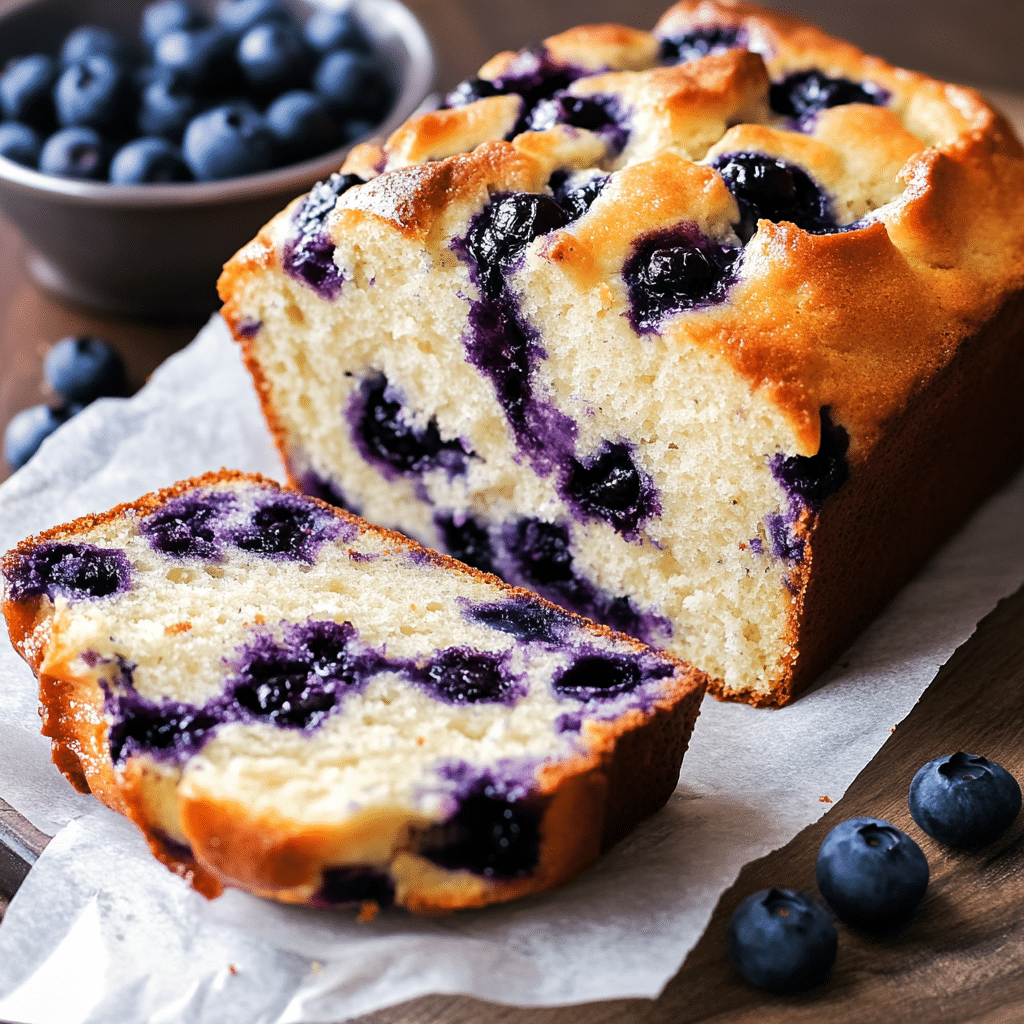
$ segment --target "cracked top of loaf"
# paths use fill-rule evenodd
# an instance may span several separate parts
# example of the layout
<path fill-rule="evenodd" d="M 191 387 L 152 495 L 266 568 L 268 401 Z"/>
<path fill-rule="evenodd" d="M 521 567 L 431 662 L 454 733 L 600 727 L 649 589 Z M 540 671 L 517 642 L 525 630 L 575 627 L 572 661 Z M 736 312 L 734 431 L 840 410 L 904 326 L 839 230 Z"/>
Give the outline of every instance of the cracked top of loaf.
<path fill-rule="evenodd" d="M 517 192 L 553 198 L 567 214 L 528 228 L 524 252 L 580 291 L 595 293 L 603 310 L 628 317 L 634 331 L 713 351 L 777 407 L 791 426 L 799 455 L 818 451 L 822 407 L 849 432 L 851 460 L 865 452 L 918 388 L 1024 284 L 1024 154 L 1008 123 L 975 92 L 892 66 L 801 22 L 740 1 L 686 0 L 669 9 L 651 33 L 613 25 L 582 26 L 549 38 L 535 48 L 499 54 L 449 95 L 441 109 L 412 118 L 381 146 L 357 146 L 342 169 L 346 186 L 326 189 L 320 211 L 297 199 L 228 263 L 221 285 L 226 317 L 240 337 L 247 328 L 232 299 L 238 280 L 275 263 L 312 283 L 293 257 L 301 220 L 316 212 L 315 230 L 329 258 L 335 240 L 359 238 L 368 251 L 397 233 L 420 244 L 433 261 L 453 261 L 453 241 L 468 238 L 472 219 L 490 201 Z"/>

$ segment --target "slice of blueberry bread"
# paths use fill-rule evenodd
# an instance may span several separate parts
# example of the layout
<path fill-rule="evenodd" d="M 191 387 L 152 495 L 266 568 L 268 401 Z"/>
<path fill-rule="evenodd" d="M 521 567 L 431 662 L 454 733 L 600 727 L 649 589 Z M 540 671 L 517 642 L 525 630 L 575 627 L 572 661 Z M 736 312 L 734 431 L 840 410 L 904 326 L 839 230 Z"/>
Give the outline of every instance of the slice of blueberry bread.
<path fill-rule="evenodd" d="M 803 689 L 1024 456 L 1016 410 L 1024 380 L 1024 155 L 1008 124 L 975 93 L 893 67 L 796 21 L 748 4 L 700 1 L 675 5 L 651 33 L 606 25 L 574 29 L 529 50 L 500 55 L 450 94 L 443 108 L 411 120 L 383 146 L 359 148 L 339 173 L 290 205 L 228 263 L 220 283 L 225 316 L 241 344 L 291 479 L 299 487 L 701 665 L 717 694 L 765 706 L 783 704 Z"/>
<path fill-rule="evenodd" d="M 52 738 L 54 760 L 74 785 L 136 821 L 158 857 L 209 895 L 227 884 L 281 900 L 320 906 L 361 903 L 365 912 L 394 903 L 424 912 L 487 904 L 562 885 L 671 795 L 705 687 L 702 672 L 312 498 L 256 478 L 221 471 L 26 540 L 3 559 L 4 609 L 14 645 L 39 675 L 45 734 Z"/>

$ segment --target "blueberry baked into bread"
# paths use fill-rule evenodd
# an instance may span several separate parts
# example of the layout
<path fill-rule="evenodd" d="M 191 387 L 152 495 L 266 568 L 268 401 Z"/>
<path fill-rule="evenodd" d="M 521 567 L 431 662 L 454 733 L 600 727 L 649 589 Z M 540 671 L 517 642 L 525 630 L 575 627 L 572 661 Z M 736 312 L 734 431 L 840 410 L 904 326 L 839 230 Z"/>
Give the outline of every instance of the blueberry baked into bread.
<path fill-rule="evenodd" d="M 500 54 L 450 94 L 441 109 L 411 119 L 382 146 L 356 149 L 340 172 L 285 209 L 227 264 L 220 284 L 225 316 L 241 345 L 290 477 L 297 486 L 702 666 L 716 695 L 760 705 L 783 705 L 808 685 L 936 548 L 1021 461 L 1024 442 L 1016 413 L 1024 380 L 1024 155 L 1008 124 L 975 93 L 891 66 L 800 22 L 748 4 L 700 1 L 674 5 L 651 33 L 608 24 L 572 29 L 526 51 Z"/>
<path fill-rule="evenodd" d="M 40 677 L 44 733 L 52 738 L 54 761 L 77 787 L 133 819 L 158 857 L 210 896 L 227 884 L 284 901 L 323 906 L 356 903 L 367 913 L 393 902 L 424 913 L 500 901 L 563 884 L 665 802 L 672 791 L 706 684 L 702 672 L 315 499 L 253 477 L 221 471 L 31 538 L 4 556 L 5 612 L 14 644 Z"/>

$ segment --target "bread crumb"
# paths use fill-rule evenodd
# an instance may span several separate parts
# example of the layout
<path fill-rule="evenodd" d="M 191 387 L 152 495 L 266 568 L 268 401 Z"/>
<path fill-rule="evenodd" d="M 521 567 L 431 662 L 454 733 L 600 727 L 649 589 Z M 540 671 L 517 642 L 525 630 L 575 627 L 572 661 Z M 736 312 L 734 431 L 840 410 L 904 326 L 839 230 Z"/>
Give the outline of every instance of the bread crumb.
<path fill-rule="evenodd" d="M 827 794 L 819 796 L 819 802 L 830 804 L 833 802 Z"/>
<path fill-rule="evenodd" d="M 164 632 L 167 634 L 176 634 L 189 631 L 194 627 L 190 621 L 183 621 L 166 626 Z"/>
<path fill-rule="evenodd" d="M 233 964 L 229 964 L 228 969 L 231 975 L 234 976 L 238 974 L 237 968 Z"/>
<path fill-rule="evenodd" d="M 370 922 L 374 920 L 379 912 L 379 906 L 376 901 L 368 900 L 362 902 L 358 916 L 358 920 L 362 922 Z"/>

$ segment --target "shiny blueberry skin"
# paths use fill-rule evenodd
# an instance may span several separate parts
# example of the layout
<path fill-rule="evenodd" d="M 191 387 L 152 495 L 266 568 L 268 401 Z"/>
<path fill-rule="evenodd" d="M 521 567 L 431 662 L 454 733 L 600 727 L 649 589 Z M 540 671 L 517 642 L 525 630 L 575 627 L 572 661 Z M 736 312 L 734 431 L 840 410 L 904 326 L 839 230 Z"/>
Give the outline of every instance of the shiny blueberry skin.
<path fill-rule="evenodd" d="M 494 793 L 494 789 L 483 780 L 473 791 L 461 799 L 458 810 L 448 822 L 424 835 L 421 855 L 448 870 L 464 869 L 490 878 L 512 878 L 528 874 L 537 864 L 539 858 L 541 806 L 530 800 L 511 800 Z"/>
<path fill-rule="evenodd" d="M 91 25 L 83 25 L 73 30 L 64 40 L 60 54 L 60 63 L 65 67 L 93 56 L 102 56 L 110 58 L 119 63 L 123 63 L 127 59 L 128 53 L 127 45 L 120 35 L 108 29 Z"/>
<path fill-rule="evenodd" d="M 304 27 L 304 34 L 307 44 L 319 53 L 325 53 L 332 50 L 369 50 L 369 43 L 361 27 L 348 9 L 335 10 L 324 8 L 319 8 L 311 14 Z"/>
<path fill-rule="evenodd" d="M 140 35 L 143 41 L 151 49 L 160 37 L 170 31 L 181 29 L 189 30 L 204 27 L 206 23 L 205 16 L 195 7 L 183 0 L 156 0 L 143 9 L 140 21 Z"/>
<path fill-rule="evenodd" d="M 345 139 L 341 126 L 326 101 L 317 94 L 303 90 L 293 90 L 278 97 L 266 110 L 265 117 L 268 126 L 274 136 L 279 158 L 286 162 L 297 162 L 328 151 L 342 144 Z"/>
<path fill-rule="evenodd" d="M 822 896 L 841 920 L 856 927 L 877 930 L 887 930 L 898 927 L 907 921 L 925 895 L 929 878 L 928 862 L 920 847 L 908 836 L 887 821 L 860 816 L 843 822 L 830 831 L 821 845 L 816 864 L 816 878 Z"/>
<path fill-rule="evenodd" d="M 183 159 L 179 148 L 165 138 L 154 136 L 136 138 L 119 149 L 112 159 L 109 171 L 109 178 L 112 183 L 126 185 L 191 181 L 193 176 Z"/>
<path fill-rule="evenodd" d="M 0 109 L 5 119 L 21 122 L 45 133 L 51 132 L 56 124 L 56 114 L 52 97 L 52 90 L 58 76 L 58 65 L 54 59 L 44 54 L 34 54 L 9 62 L 0 78 Z"/>
<path fill-rule="evenodd" d="M 72 416 L 79 406 L 55 409 L 45 405 L 36 405 L 17 413 L 9 422 L 5 430 L 3 444 L 4 458 L 13 470 L 17 470 L 27 463 L 38 450 L 44 440 Z"/>
<path fill-rule="evenodd" d="M 289 22 L 293 20 L 291 12 L 282 0 L 219 0 L 214 11 L 217 23 L 239 36 L 258 23 L 270 21 Z"/>
<path fill-rule="evenodd" d="M 63 129 L 53 134 L 44 142 L 39 159 L 39 171 L 52 175 L 90 180 L 106 180 L 109 159 L 108 146 L 94 129 L 77 126 Z"/>
<path fill-rule="evenodd" d="M 778 113 L 798 118 L 832 107 L 853 103 L 884 105 L 888 100 L 888 92 L 871 82 L 857 83 L 846 79 L 829 77 L 816 68 L 790 74 L 782 81 L 771 86 L 770 95 L 770 106 Z"/>
<path fill-rule="evenodd" d="M 58 121 L 62 127 L 79 126 L 91 127 L 107 135 L 116 135 L 128 131 L 135 120 L 135 98 L 129 75 L 123 65 L 106 55 L 92 55 L 67 66 L 53 89 Z"/>
<path fill-rule="evenodd" d="M 455 705 L 486 703 L 511 703 L 522 691 L 507 670 L 507 656 L 458 648 L 449 648 L 438 653 L 425 667 L 423 684 L 435 697 Z"/>
<path fill-rule="evenodd" d="M 71 336 L 60 340 L 45 355 L 43 365 L 44 378 L 51 388 L 69 401 L 84 405 L 100 397 L 124 395 L 126 390 L 126 372 L 124 362 L 118 352 L 102 339 L 88 336 Z"/>
<path fill-rule="evenodd" d="M 194 94 L 178 85 L 175 75 L 166 69 L 153 69 L 140 89 L 137 127 L 140 134 L 146 136 L 160 136 L 179 143 L 187 125 L 197 112 L 197 100 Z"/>
<path fill-rule="evenodd" d="M 37 168 L 41 149 L 41 143 L 38 133 L 28 125 L 15 121 L 0 122 L 0 155 L 7 159 L 31 168 Z"/>
<path fill-rule="evenodd" d="M 249 103 L 242 101 L 219 106 L 199 115 L 190 122 L 184 134 L 182 149 L 185 160 L 196 179 L 202 181 L 216 180 L 260 172 L 270 168 L 274 161 L 274 145 L 273 136 L 263 117 Z"/>
<path fill-rule="evenodd" d="M 231 34 L 218 25 L 206 28 L 171 30 L 160 37 L 154 46 L 153 59 L 155 64 L 171 74 L 180 86 L 205 95 L 213 95 L 233 83 L 238 75 L 234 54 L 235 39 Z"/>
<path fill-rule="evenodd" d="M 1016 819 L 1022 804 L 1021 787 L 1015 778 L 1000 765 L 982 756 L 959 752 L 933 760 L 925 765 L 915 774 L 909 789 L 909 806 L 913 819 L 928 835 L 950 846 L 967 848 L 981 846 L 993 841 L 1010 827 Z"/>
<path fill-rule="evenodd" d="M 291 88 L 297 88 L 307 81 L 311 62 L 310 55 L 298 26 L 278 21 L 261 22 L 247 30 L 239 41 L 236 51 L 236 59 L 249 88 L 258 95 L 271 96 Z"/>
<path fill-rule="evenodd" d="M 661 40 L 661 54 L 662 62 L 668 64 L 676 64 L 699 59 L 708 55 L 722 53 L 741 44 L 741 31 L 738 26 L 703 26 L 677 37 L 665 38 Z"/>
<path fill-rule="evenodd" d="M 788 221 L 811 233 L 829 233 L 839 229 L 832 208 L 831 200 L 801 168 L 776 158 L 753 152 L 722 154 L 714 160 L 713 164 L 736 199 L 740 212 L 740 223 L 736 226 L 737 234 L 744 243 L 754 235 L 759 218 L 775 222 Z"/>
<path fill-rule="evenodd" d="M 771 889 L 755 893 L 741 902 L 732 916 L 728 931 L 728 945 L 731 959 L 744 978 L 753 984 L 781 993 L 795 993 L 818 986 L 826 980 L 836 957 L 838 938 L 834 926 L 823 907 L 805 893 L 784 889 Z"/>
<path fill-rule="evenodd" d="M 377 62 L 368 55 L 351 50 L 331 50 L 324 55 L 313 75 L 313 88 L 341 115 L 347 117 L 363 117 L 376 123 L 384 118 L 390 104 L 391 90 Z"/>

